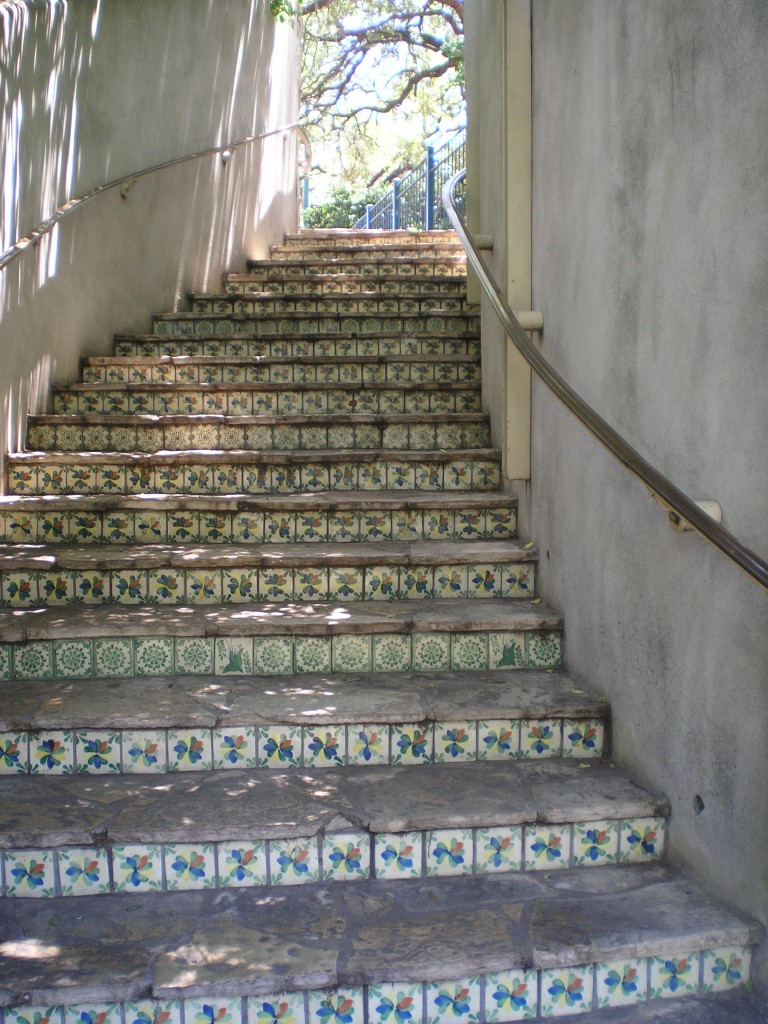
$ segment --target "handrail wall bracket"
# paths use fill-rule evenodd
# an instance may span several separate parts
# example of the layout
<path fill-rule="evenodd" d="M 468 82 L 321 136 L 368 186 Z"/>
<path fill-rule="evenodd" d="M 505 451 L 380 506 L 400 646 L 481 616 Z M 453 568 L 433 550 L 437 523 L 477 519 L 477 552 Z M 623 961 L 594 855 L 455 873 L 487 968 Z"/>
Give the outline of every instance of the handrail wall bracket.
<path fill-rule="evenodd" d="M 303 163 L 306 174 L 311 164 L 311 144 L 303 127 L 296 122 L 252 136 L 247 137 L 172 159 L 132 173 L 96 187 L 76 198 L 70 199 L 58 207 L 51 216 L 39 224 L 26 235 L 18 240 L 0 255 L 0 272 L 4 269 L 30 247 L 36 246 L 42 237 L 49 233 L 61 220 L 80 209 L 84 204 L 98 195 L 115 188 L 119 188 L 122 198 L 126 199 L 130 191 L 140 178 L 171 167 L 211 155 L 221 154 L 223 160 L 228 152 L 231 156 L 236 148 L 277 135 L 295 131 L 298 135 L 305 152 Z"/>
<path fill-rule="evenodd" d="M 467 175 L 465 168 L 447 182 L 442 192 L 442 199 L 448 217 L 466 249 L 468 260 L 478 277 L 511 341 L 541 380 L 611 454 L 647 487 L 656 501 L 669 513 L 673 527 L 680 525 L 680 533 L 692 529 L 715 547 L 768 591 L 768 563 L 748 548 L 721 525 L 722 513 L 716 502 L 695 502 L 652 465 L 594 410 L 582 398 L 552 366 L 528 337 L 518 318 L 511 309 L 500 287 L 459 212 L 454 197 L 455 189 Z M 719 517 L 713 513 L 712 505 L 717 507 Z"/>

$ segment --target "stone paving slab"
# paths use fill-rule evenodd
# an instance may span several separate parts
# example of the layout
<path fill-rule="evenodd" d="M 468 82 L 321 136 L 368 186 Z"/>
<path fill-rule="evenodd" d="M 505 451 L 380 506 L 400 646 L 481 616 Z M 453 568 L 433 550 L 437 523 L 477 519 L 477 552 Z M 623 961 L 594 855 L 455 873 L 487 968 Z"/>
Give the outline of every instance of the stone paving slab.
<path fill-rule="evenodd" d="M 115 678 L 63 681 L 7 681 L 0 686 L 0 732 L 58 729 L 213 727 L 249 723 L 299 725 L 389 723 L 563 717 L 601 719 L 607 715 L 607 704 L 577 687 L 565 672 L 499 671 L 494 672 L 322 674 L 308 674 L 283 680 L 273 677 L 186 676 Z"/>
<path fill-rule="evenodd" d="M 405 634 L 420 632 L 448 632 L 550 630 L 562 630 L 562 617 L 546 605 L 504 598 L 492 600 L 475 599 L 446 601 L 432 600 L 386 602 L 282 603 L 215 606 L 85 606 L 0 609 L 0 642 L 77 637 L 150 636 L 239 636 L 272 635 Z"/>
<path fill-rule="evenodd" d="M 278 770 L 174 773 L 163 776 L 30 776 L 0 777 L 0 846 L 7 850 L 31 847 L 133 842 L 162 843 L 301 838 L 356 828 L 373 834 L 442 828 L 458 828 L 664 817 L 668 811 L 667 801 L 642 789 L 618 768 L 592 760 L 585 769 L 571 760 L 546 760 L 405 766 L 401 765 Z"/>
<path fill-rule="evenodd" d="M 474 448 L 445 451 L 401 451 L 393 452 L 389 449 L 292 449 L 265 451 L 227 450 L 194 450 L 194 464 L 199 465 L 222 463 L 248 466 L 281 464 L 302 465 L 353 463 L 369 463 L 375 461 L 402 463 L 497 461 L 501 458 L 498 449 Z M 190 451 L 171 451 L 150 453 L 68 452 L 15 452 L 8 457 L 8 465 L 49 465 L 57 463 L 79 466 L 104 465 L 157 466 L 184 466 L 190 463 Z"/>
<path fill-rule="evenodd" d="M 670 1000 L 655 1000 L 649 1004 L 629 1008 L 601 1010 L 596 1020 L 601 1024 L 768 1024 L 768 993 L 763 991 L 754 993 L 740 992 L 703 996 L 695 996 Z M 558 1018 L 561 1024 L 583 1024 L 584 1014 L 570 1015 Z"/>
<path fill-rule="evenodd" d="M 493 508 L 518 508 L 518 499 L 504 492 L 403 491 L 399 492 L 373 491 L 340 492 L 336 491 L 253 495 L 243 494 L 198 495 L 162 494 L 126 495 L 0 495 L 0 511 L 16 511 L 57 510 L 88 511 L 122 509 L 145 512 L 165 509 L 189 511 L 259 511 L 312 510 L 321 508 L 325 511 L 384 509 L 388 510 L 451 509 L 469 510 Z"/>
<path fill-rule="evenodd" d="M 31 569 L 43 571 L 67 570 L 104 571 L 111 569 L 168 567 L 179 569 L 218 567 L 243 569 L 247 567 L 277 568 L 321 566 L 403 566 L 492 565 L 537 561 L 538 553 L 535 548 L 523 547 L 512 541 L 475 541 L 424 540 L 418 541 L 385 541 L 332 544 L 270 544 L 266 546 L 241 544 L 176 545 L 162 544 L 142 545 L 90 544 L 86 546 L 9 544 L 0 546 L 0 571 L 5 572 L 21 569 Z"/>
<path fill-rule="evenodd" d="M 212 892 L 110 897 L 108 914 L 87 913 L 81 900 L 5 900 L 0 908 L 0 1004 L 54 1005 L 91 999 L 109 1001 L 157 997 L 265 994 L 301 988 L 470 977 L 520 966 L 568 965 L 717 946 L 742 946 L 760 939 L 760 927 L 711 900 L 697 885 L 667 866 L 580 868 L 563 877 L 560 873 L 392 883 L 386 886 L 363 882 L 350 886 L 299 886 L 267 891 Z M 579 934 L 562 924 L 574 916 L 582 924 Z"/>

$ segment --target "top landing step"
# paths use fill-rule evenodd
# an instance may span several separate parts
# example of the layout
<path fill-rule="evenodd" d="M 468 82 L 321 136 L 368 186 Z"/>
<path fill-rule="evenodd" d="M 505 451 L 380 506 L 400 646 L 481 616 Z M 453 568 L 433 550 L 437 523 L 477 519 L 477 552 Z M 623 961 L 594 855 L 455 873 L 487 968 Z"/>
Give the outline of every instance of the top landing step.
<path fill-rule="evenodd" d="M 450 246 L 461 249 L 461 244 L 456 233 L 452 231 L 438 230 L 426 231 L 363 229 L 307 229 L 297 233 L 290 233 L 285 236 L 285 245 L 302 245 L 315 243 L 348 245 L 352 244 L 381 246 L 388 245 L 416 244 Z"/>

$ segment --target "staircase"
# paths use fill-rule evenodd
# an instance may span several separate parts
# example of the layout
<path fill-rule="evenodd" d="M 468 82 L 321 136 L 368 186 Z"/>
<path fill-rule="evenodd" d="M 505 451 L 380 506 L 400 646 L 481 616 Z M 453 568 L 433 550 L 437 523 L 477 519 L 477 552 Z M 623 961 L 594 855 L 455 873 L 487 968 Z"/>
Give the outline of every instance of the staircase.
<path fill-rule="evenodd" d="M 151 335 L 117 337 L 114 356 L 85 359 L 81 383 L 53 388 L 53 414 L 30 417 L 27 450 L 8 457 L 8 495 L 0 504 L 0 1024 L 487 1024 L 598 1012 L 600 1021 L 669 1019 L 670 996 L 686 1020 L 735 1020 L 759 928 L 718 904 L 665 861 L 668 805 L 610 761 L 607 702 L 576 685 L 563 668 L 563 621 L 536 594 L 536 548 L 517 539 L 515 501 L 499 489 L 499 462 L 480 403 L 479 316 L 467 303 L 464 257 L 451 233 L 318 232 L 292 236 L 246 273 L 228 275 L 222 295 L 191 295 L 191 312 L 155 316 Z"/>

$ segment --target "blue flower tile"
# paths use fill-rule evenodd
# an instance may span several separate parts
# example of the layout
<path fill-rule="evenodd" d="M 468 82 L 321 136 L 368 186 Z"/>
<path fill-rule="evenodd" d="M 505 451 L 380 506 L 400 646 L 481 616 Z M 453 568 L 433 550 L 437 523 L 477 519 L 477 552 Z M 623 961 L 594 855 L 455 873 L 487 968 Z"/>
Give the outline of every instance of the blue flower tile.
<path fill-rule="evenodd" d="M 699 986 L 700 955 L 697 951 L 692 953 L 650 957 L 649 994 L 650 999 L 680 997 L 698 992 Z"/>
<path fill-rule="evenodd" d="M 520 871 L 522 867 L 522 828 L 518 826 L 489 826 L 491 827 L 477 829 L 475 835 L 476 873 L 498 873 L 514 871 Z"/>
<path fill-rule="evenodd" d="M 643 958 L 612 961 L 596 964 L 595 971 L 597 1005 L 601 1008 L 633 1005 L 645 1001 L 647 994 L 647 960 Z"/>
<path fill-rule="evenodd" d="M 5 853 L 4 858 L 5 866 L 6 896 L 11 897 L 29 898 L 50 897 L 55 896 L 55 883 L 54 852 L 49 850 L 12 850 Z"/>
<path fill-rule="evenodd" d="M 113 847 L 113 867 L 114 891 L 135 893 L 161 891 L 163 883 L 163 867 L 162 848 L 158 845 L 131 844 Z"/>
<path fill-rule="evenodd" d="M 534 826 L 527 826 L 525 830 L 524 843 L 524 856 L 525 870 L 547 870 L 568 868 L 570 859 L 571 829 L 569 825 L 548 825 L 544 824 L 538 827 Z"/>
<path fill-rule="evenodd" d="M 434 724 L 434 760 L 438 763 L 455 763 L 475 760 L 477 756 L 477 730 L 476 723 L 472 721 L 455 721 L 453 722 L 439 722 Z"/>
<path fill-rule="evenodd" d="M 230 842 L 219 842 L 218 853 L 218 869 L 219 885 L 223 887 L 243 887 L 265 885 L 267 881 L 267 862 L 266 843 L 262 841 L 250 842 Z"/>
<path fill-rule="evenodd" d="M 473 870 L 473 839 L 471 829 L 438 829 L 426 833 L 425 839 L 426 847 L 426 872 L 428 876 L 446 877 L 471 874 Z"/>
<path fill-rule="evenodd" d="M 213 765 L 215 769 L 252 768 L 257 765 L 257 737 L 255 728 L 247 726 L 228 726 L 212 730 L 213 754 Z"/>
<path fill-rule="evenodd" d="M 263 768 L 270 768 L 283 769 L 303 764 L 302 737 L 302 729 L 297 726 L 274 725 L 260 727 L 258 742 L 259 766 Z"/>
<path fill-rule="evenodd" d="M 320 878 L 320 865 L 317 838 L 304 839 L 270 840 L 269 857 L 270 878 L 273 885 L 293 885 L 317 882 Z"/>
<path fill-rule="evenodd" d="M 703 974 L 702 991 L 707 992 L 722 992 L 729 991 L 747 984 L 750 978 L 751 951 L 749 947 L 729 946 L 706 950 L 701 953 Z"/>
<path fill-rule="evenodd" d="M 247 997 L 247 1014 L 244 1024 L 306 1024 L 304 991 L 254 997 Z"/>
<path fill-rule="evenodd" d="M 94 730 L 77 732 L 75 740 L 75 755 L 78 772 L 85 774 L 108 774 L 119 773 L 121 769 L 121 742 L 119 733 Z"/>
<path fill-rule="evenodd" d="M 533 970 L 516 969 L 496 974 L 487 975 L 485 981 L 485 1018 L 489 1023 L 528 1020 L 537 1017 L 538 996 L 537 973 Z"/>
<path fill-rule="evenodd" d="M 581 967 L 570 967 L 541 971 L 541 1015 L 555 1017 L 587 1012 L 592 1009 L 593 978 L 593 968 L 589 965 Z"/>
<path fill-rule="evenodd" d="M 224 997 L 200 999 L 187 999 L 184 1003 L 184 1014 L 185 1024 L 242 1024 L 242 1003 L 239 997 L 224 996 Z"/>
<path fill-rule="evenodd" d="M 114 1003 L 95 1002 L 91 1003 L 82 1003 L 72 1006 L 64 1006 L 64 1024 L 121 1024 L 121 1014 L 119 1004 Z"/>
<path fill-rule="evenodd" d="M 324 727 L 305 727 L 303 731 L 304 749 L 304 766 L 317 768 L 341 766 L 346 762 L 346 731 L 344 725 L 334 728 Z"/>
<path fill-rule="evenodd" d="M 368 986 L 368 1024 L 422 1024 L 423 1014 L 423 999 L 422 984 L 407 982 L 405 983 L 385 983 Z"/>
<path fill-rule="evenodd" d="M 619 860 L 623 863 L 640 863 L 658 860 L 664 855 L 666 828 L 666 823 L 664 819 L 658 818 L 641 818 L 622 821 L 620 825 L 620 831 Z"/>
<path fill-rule="evenodd" d="M 307 1005 L 308 1009 L 307 1024 L 364 1024 L 364 1001 L 362 988 L 340 988 L 332 991 L 308 991 L 307 996 Z"/>
<path fill-rule="evenodd" d="M 168 761 L 167 755 L 166 734 L 164 730 L 136 730 L 123 732 L 122 739 L 122 773 L 139 774 L 165 773 Z"/>
<path fill-rule="evenodd" d="M 477 1024 L 480 1016 L 480 984 L 478 979 L 463 979 L 458 981 L 428 982 L 426 988 L 427 1024 Z"/>
<path fill-rule="evenodd" d="M 334 833 L 325 835 L 322 840 L 323 862 L 323 876 L 325 881 L 345 881 L 369 878 L 371 871 L 371 837 L 366 833 Z"/>
<path fill-rule="evenodd" d="M 62 896 L 90 895 L 106 893 L 110 891 L 109 861 L 106 849 L 72 847 L 60 850 L 58 854 L 58 865 Z"/>
<path fill-rule="evenodd" d="M 545 720 L 525 720 L 520 723 L 520 757 L 525 758 L 538 759 L 556 757 L 560 756 L 562 744 L 562 721 L 555 719 L 547 719 Z"/>
<path fill-rule="evenodd" d="M 508 760 L 518 757 L 520 740 L 520 725 L 519 721 L 499 720 L 478 722 L 478 760 Z"/>
<path fill-rule="evenodd" d="M 347 763 L 361 765 L 388 764 L 389 760 L 390 726 L 385 724 L 358 724 L 347 726 Z"/>
<path fill-rule="evenodd" d="M 432 724 L 425 725 L 419 723 L 391 725 L 391 763 L 396 764 L 424 764 L 431 763 L 433 756 L 434 737 Z"/>
<path fill-rule="evenodd" d="M 72 774 L 74 770 L 74 752 L 75 738 L 72 732 L 52 730 L 39 732 L 31 736 L 29 746 L 30 773 L 40 775 L 57 775 Z"/>
<path fill-rule="evenodd" d="M 0 775 L 24 774 L 29 772 L 29 757 L 28 734 L 23 732 L 0 733 Z"/>
<path fill-rule="evenodd" d="M 172 772 L 207 771 L 212 769 L 213 761 L 211 735 L 208 729 L 168 730 L 168 770 Z"/>
<path fill-rule="evenodd" d="M 5 1007 L 4 1012 L 5 1024 L 62 1024 L 63 1016 L 61 1007 L 53 1006 L 18 1006 L 14 1007 Z"/>
<path fill-rule="evenodd" d="M 564 720 L 563 725 L 563 757 L 569 757 L 586 758 L 602 756 L 604 748 L 604 723 L 600 720 L 587 720 Z"/>
<path fill-rule="evenodd" d="M 216 870 L 214 844 L 178 844 L 164 847 L 164 858 L 167 890 L 197 890 L 213 888 L 216 883 Z"/>
<path fill-rule="evenodd" d="M 374 856 L 376 879 L 391 880 L 421 877 L 422 867 L 423 835 L 419 832 L 408 833 L 376 834 L 374 842 Z"/>
<path fill-rule="evenodd" d="M 124 1015 L 125 1024 L 181 1024 L 181 1006 L 179 1000 L 163 1000 L 143 999 L 132 1002 L 125 1002 L 124 1007 Z"/>
<path fill-rule="evenodd" d="M 587 866 L 616 863 L 618 856 L 618 829 L 616 821 L 602 820 L 597 822 L 578 823 L 574 825 L 573 836 L 573 854 L 575 866 Z"/>

